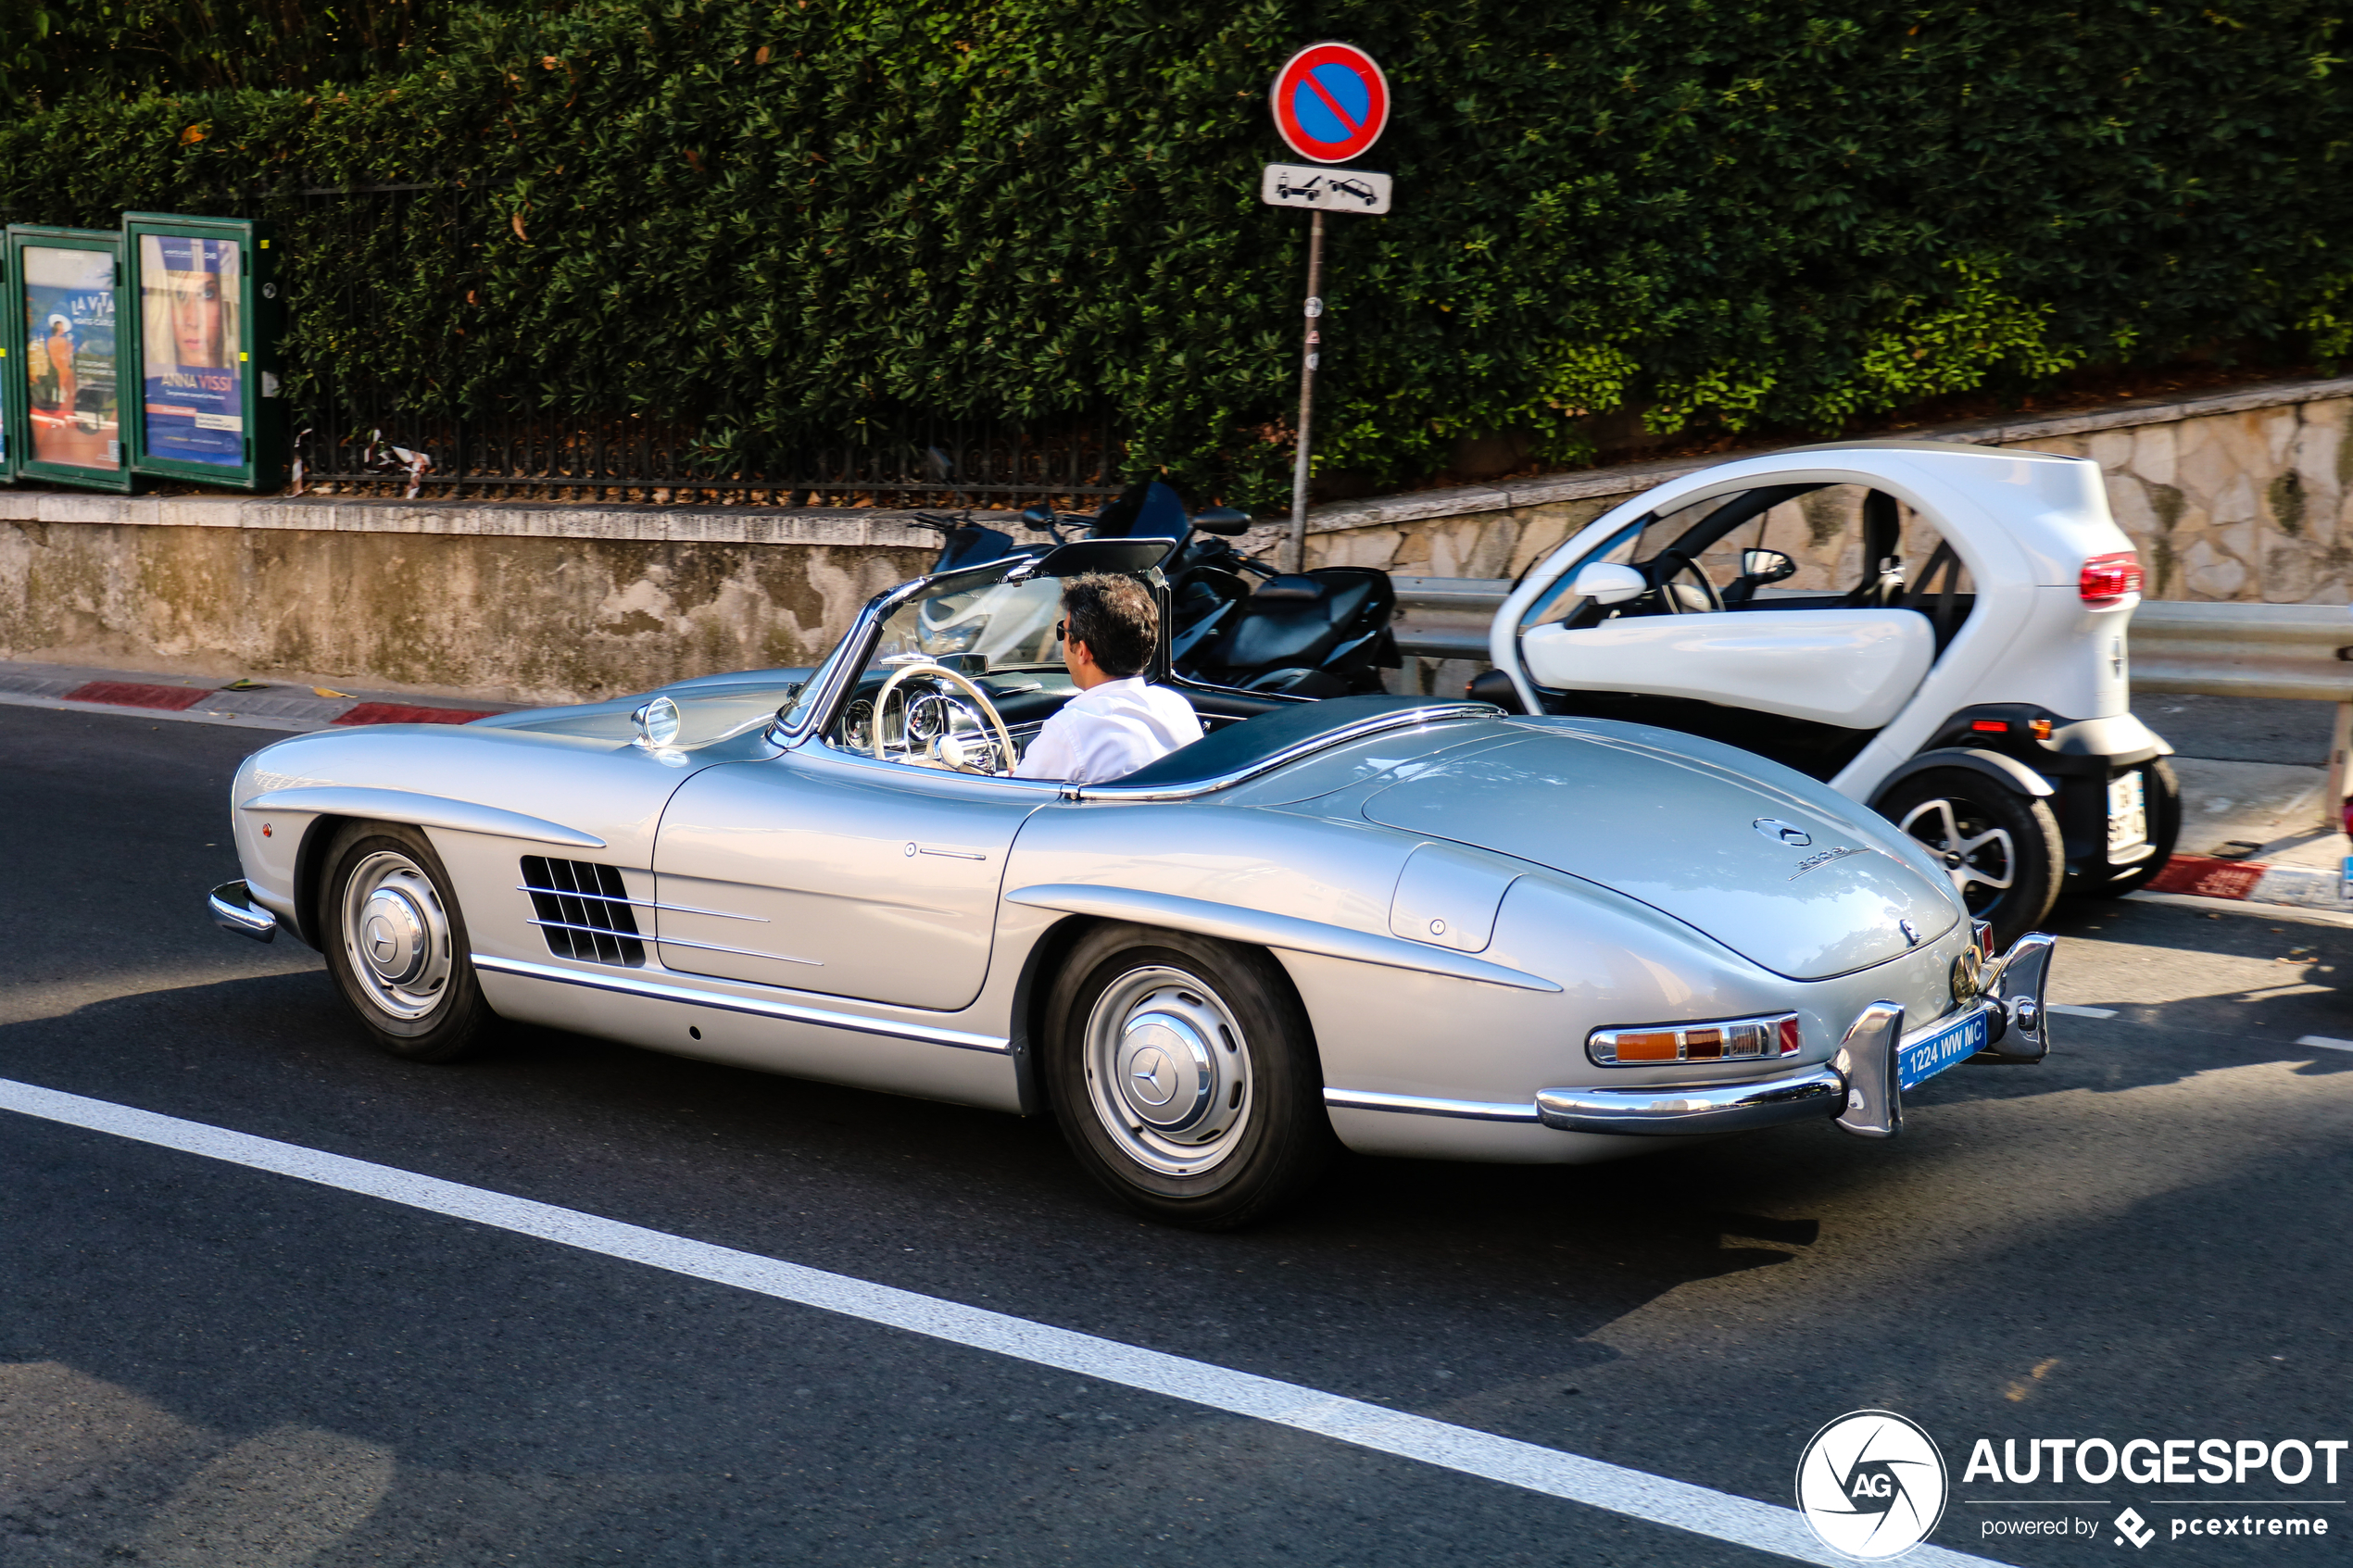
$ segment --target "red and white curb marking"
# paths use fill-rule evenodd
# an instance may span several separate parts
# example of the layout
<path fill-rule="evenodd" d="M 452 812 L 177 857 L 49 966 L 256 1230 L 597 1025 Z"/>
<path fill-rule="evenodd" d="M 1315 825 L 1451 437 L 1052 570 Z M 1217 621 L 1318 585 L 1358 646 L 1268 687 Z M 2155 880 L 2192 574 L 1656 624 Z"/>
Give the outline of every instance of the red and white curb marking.
<path fill-rule="evenodd" d="M 2284 865 L 2176 854 L 2146 886 L 2147 891 L 2222 899 L 2343 910 L 2349 907 L 2342 895 L 2342 875 L 2333 868 Z"/>
<path fill-rule="evenodd" d="M 394 723 L 465 723 L 504 709 L 447 707 L 348 696 L 323 697 L 302 686 L 259 686 L 245 690 L 113 679 L 80 680 L 0 667 L 0 704 L 87 712 L 134 713 L 153 718 L 296 732 L 335 727 Z"/>

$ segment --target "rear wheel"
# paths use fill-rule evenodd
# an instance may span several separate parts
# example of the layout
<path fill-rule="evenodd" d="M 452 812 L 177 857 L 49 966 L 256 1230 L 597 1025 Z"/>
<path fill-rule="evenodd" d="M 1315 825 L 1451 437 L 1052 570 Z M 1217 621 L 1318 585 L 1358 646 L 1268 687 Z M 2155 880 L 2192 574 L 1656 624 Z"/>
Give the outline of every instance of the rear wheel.
<path fill-rule="evenodd" d="M 1304 1011 L 1278 966 L 1265 953 L 1188 934 L 1111 924 L 1084 936 L 1064 964 L 1049 1002 L 1042 1064 L 1058 1123 L 1071 1149 L 1089 1173 L 1130 1206 L 1162 1222 L 1201 1229 L 1229 1229 L 1261 1218 L 1307 1187 L 1322 1170 L 1334 1142 L 1322 1103 L 1320 1071 Z"/>
<path fill-rule="evenodd" d="M 2142 773 L 2148 841 L 2153 850 L 2149 857 L 2124 872 L 2099 883 L 2067 889 L 2086 897 L 2119 897 L 2143 888 L 2160 872 L 2177 846 L 2182 819 L 2181 787 L 2172 768 L 2160 757 L 2128 770 Z"/>
<path fill-rule="evenodd" d="M 346 1001 L 382 1049 L 405 1060 L 430 1062 L 452 1061 L 478 1048 L 493 1018 L 475 976 L 461 913 L 450 893 L 447 872 L 422 832 L 411 826 L 380 822 L 356 822 L 344 826 L 329 847 L 321 907 L 327 967 Z"/>
<path fill-rule="evenodd" d="M 1996 949 L 2005 949 L 2044 920 L 2056 899 L 2064 872 L 2064 848 L 2056 818 L 2045 802 L 1966 768 L 1930 769 L 1902 781 L 1877 803 L 1877 809 L 1938 857 L 1973 918 L 1989 922 Z"/>

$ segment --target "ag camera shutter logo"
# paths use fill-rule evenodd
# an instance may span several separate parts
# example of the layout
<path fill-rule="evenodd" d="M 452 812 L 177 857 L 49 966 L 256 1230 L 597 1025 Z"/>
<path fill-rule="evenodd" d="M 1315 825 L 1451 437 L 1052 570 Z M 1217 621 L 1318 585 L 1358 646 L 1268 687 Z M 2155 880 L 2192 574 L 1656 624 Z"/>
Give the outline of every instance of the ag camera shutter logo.
<path fill-rule="evenodd" d="M 1796 1476 L 1796 1503 L 1818 1538 L 1831 1551 L 1861 1562 L 1886 1561 L 1906 1553 L 1935 1531 L 1948 1499 L 1948 1477 L 1940 1450 L 1925 1431 L 1908 1419 L 1889 1411 L 1865 1409 L 1839 1417 L 1818 1431 L 1803 1451 Z"/>

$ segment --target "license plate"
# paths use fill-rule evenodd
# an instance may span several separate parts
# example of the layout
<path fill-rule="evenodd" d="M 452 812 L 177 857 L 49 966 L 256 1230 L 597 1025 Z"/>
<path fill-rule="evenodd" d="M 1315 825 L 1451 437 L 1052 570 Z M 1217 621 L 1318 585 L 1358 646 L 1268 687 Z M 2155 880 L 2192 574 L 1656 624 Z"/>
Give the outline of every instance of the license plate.
<path fill-rule="evenodd" d="M 2111 852 L 2138 846 L 2147 841 L 2144 774 L 2136 769 L 2111 779 L 2108 784 L 2108 847 Z"/>
<path fill-rule="evenodd" d="M 1983 1049 L 1988 1043 L 1989 1028 L 1987 1015 L 1982 1009 L 1974 1010 L 1931 1035 L 1902 1048 L 1899 1059 L 1899 1080 L 1902 1089 L 1911 1088 Z"/>

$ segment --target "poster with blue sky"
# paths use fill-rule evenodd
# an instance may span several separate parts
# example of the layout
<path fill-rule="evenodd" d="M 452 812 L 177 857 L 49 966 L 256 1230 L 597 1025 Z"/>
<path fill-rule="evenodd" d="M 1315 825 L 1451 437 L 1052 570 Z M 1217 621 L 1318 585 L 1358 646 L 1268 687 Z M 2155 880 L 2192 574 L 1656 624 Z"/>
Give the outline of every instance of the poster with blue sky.
<path fill-rule="evenodd" d="M 113 255 L 109 251 L 28 245 L 20 252 L 27 353 L 28 459 L 109 471 L 121 468 L 122 458 L 116 372 L 117 342 Z"/>

